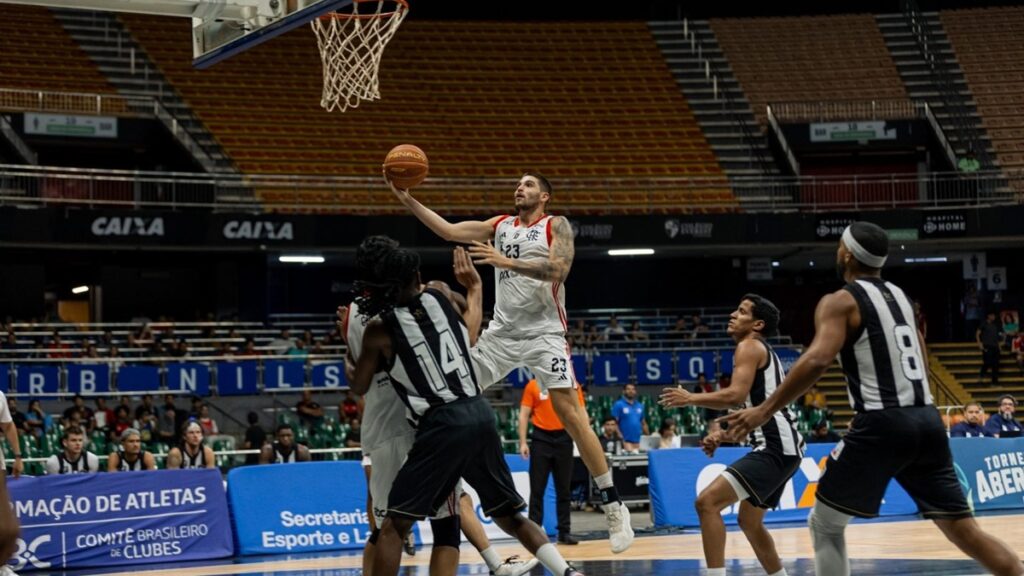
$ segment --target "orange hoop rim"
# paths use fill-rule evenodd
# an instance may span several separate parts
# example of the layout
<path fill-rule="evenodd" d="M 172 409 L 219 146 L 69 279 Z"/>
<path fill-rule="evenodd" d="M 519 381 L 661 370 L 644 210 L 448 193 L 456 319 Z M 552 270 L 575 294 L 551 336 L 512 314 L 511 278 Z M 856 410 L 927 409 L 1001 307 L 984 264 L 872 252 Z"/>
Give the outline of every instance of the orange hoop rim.
<path fill-rule="evenodd" d="M 389 18 L 396 15 L 400 10 L 397 9 L 389 12 L 382 12 L 379 14 L 350 14 L 346 13 L 332 12 L 319 16 L 318 19 L 323 21 L 336 20 L 368 20 L 380 18 Z M 408 0 L 353 0 L 351 5 L 374 2 L 379 3 L 392 2 L 400 6 L 406 11 L 409 9 Z"/>

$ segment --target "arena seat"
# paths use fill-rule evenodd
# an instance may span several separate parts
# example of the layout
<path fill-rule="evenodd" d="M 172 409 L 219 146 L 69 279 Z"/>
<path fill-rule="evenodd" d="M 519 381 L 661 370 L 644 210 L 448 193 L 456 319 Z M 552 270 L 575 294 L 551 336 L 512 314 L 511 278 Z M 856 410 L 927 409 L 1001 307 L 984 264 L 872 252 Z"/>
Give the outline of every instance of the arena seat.
<path fill-rule="evenodd" d="M 939 14 L 964 74 L 1000 164 L 1005 168 L 1024 168 L 1024 113 L 1024 7 L 1003 7 L 944 11 Z"/>
<path fill-rule="evenodd" d="M 873 16 L 865 14 L 854 15 L 777 18 L 712 19 L 710 23 L 720 46 L 750 102 L 756 117 L 763 124 L 766 120 L 766 106 L 773 103 L 900 99 L 909 98 Z"/>
<path fill-rule="evenodd" d="M 385 151 L 402 142 L 416 143 L 430 155 L 432 177 L 518 177 L 522 170 L 536 168 L 552 178 L 724 174 L 644 23 L 536 23 L 537 33 L 525 38 L 516 34 L 522 25 L 502 22 L 407 22 L 387 49 L 381 71 L 382 101 L 363 104 L 343 114 L 325 112 L 320 108 L 321 64 L 312 33 L 303 27 L 202 72 L 192 69 L 188 30 L 159 18 L 122 14 L 124 23 L 241 169 L 248 173 L 376 176 Z M 319 202 L 323 195 L 301 192 L 263 196 L 264 201 Z M 452 195 L 448 211 L 474 204 L 479 197 L 462 198 Z M 720 194 L 716 201 L 736 205 L 730 194 Z M 681 190 L 677 210 L 689 200 Z"/>

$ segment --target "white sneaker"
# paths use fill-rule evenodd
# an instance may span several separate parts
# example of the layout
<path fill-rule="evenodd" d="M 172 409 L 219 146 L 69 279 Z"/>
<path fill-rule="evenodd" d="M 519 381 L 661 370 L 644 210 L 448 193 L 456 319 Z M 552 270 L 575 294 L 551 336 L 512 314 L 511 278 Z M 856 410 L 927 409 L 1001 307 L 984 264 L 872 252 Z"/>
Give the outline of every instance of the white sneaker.
<path fill-rule="evenodd" d="M 518 560 L 518 556 L 514 555 L 505 560 L 498 568 L 491 572 L 491 576 L 520 576 L 527 573 L 540 562 L 537 558 L 533 558 L 527 561 L 522 561 Z"/>
<path fill-rule="evenodd" d="M 617 502 L 613 502 L 604 506 L 604 511 L 609 524 L 609 539 L 611 547 L 611 551 L 615 554 L 619 554 L 629 549 L 633 542 L 634 538 L 634 531 L 631 526 L 630 521 L 630 513 L 628 509 L 624 504 Z"/>

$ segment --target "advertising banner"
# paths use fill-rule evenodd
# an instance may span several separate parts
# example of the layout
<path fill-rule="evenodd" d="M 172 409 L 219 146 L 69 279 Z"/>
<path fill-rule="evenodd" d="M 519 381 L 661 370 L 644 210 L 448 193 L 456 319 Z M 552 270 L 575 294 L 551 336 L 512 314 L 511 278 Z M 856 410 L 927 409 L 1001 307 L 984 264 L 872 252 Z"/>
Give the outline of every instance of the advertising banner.
<path fill-rule="evenodd" d="M 221 558 L 234 554 L 227 505 L 220 473 L 216 470 L 167 470 L 109 474 L 77 474 L 8 480 L 12 504 L 21 524 L 21 533 L 16 554 L 10 564 L 14 570 L 104 567 L 157 562 L 163 563 Z"/>
<path fill-rule="evenodd" d="M 951 438 L 950 442 L 958 477 L 973 510 L 980 511 L 1024 508 L 1024 438 Z"/>

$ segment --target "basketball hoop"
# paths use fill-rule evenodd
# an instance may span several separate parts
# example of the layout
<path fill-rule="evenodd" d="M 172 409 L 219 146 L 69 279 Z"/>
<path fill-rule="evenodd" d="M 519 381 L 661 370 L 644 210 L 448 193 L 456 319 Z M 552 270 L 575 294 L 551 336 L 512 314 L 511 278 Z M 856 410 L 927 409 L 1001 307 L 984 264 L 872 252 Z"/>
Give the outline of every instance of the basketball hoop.
<path fill-rule="evenodd" d="M 312 24 L 322 59 L 324 84 L 321 105 L 327 111 L 339 110 L 343 112 L 350 107 L 357 107 L 362 100 L 380 100 L 378 73 L 383 51 L 401 24 L 408 12 L 407 0 L 354 0 L 345 12 L 330 13 L 313 20 Z M 385 5 L 394 7 L 390 10 L 385 10 Z"/>

